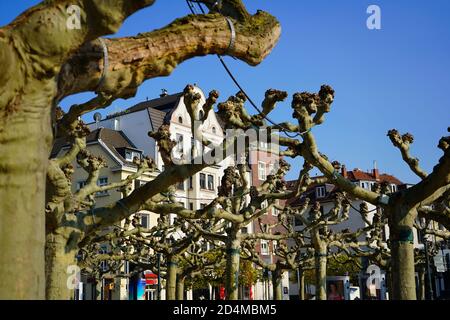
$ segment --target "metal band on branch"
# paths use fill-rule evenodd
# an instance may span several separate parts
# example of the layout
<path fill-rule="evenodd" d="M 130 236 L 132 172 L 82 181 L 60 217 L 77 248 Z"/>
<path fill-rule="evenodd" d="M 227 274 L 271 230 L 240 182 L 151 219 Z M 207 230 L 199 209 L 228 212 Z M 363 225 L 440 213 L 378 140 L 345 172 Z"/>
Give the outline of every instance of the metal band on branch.
<path fill-rule="evenodd" d="M 240 249 L 236 249 L 232 248 L 233 249 L 227 249 L 226 252 L 227 254 L 234 255 L 240 255 Z"/>
<path fill-rule="evenodd" d="M 397 241 L 401 243 L 408 243 L 413 244 L 414 240 L 413 234 L 413 230 L 409 228 L 404 228 L 399 231 L 398 239 Z"/>
<path fill-rule="evenodd" d="M 309 128 L 309 129 L 303 132 L 298 133 L 303 136 L 304 135 L 310 132 L 311 132 L 312 128 Z"/>
<path fill-rule="evenodd" d="M 326 254 L 319 253 L 315 253 L 314 256 L 317 257 L 328 257 L 328 256 L 327 252 Z"/>
<path fill-rule="evenodd" d="M 233 21 L 228 17 L 225 17 L 226 20 L 229 26 L 231 33 L 231 37 L 229 45 L 225 53 L 225 54 L 229 54 L 234 50 L 236 38 L 236 33 Z"/>
<path fill-rule="evenodd" d="M 117 204 L 121 206 L 129 215 L 130 213 L 130 209 L 121 201 L 123 200 L 119 200 L 118 202 L 117 200 Z"/>
<path fill-rule="evenodd" d="M 336 169 L 335 169 L 332 174 L 333 178 L 333 180 L 338 180 L 339 176 L 340 175 Z"/>
<path fill-rule="evenodd" d="M 99 89 L 102 85 L 106 77 L 106 74 L 109 67 L 109 55 L 108 48 L 103 38 L 99 38 L 100 43 L 102 47 L 103 53 L 103 68 L 101 77 L 98 84 L 97 89 Z"/>
<path fill-rule="evenodd" d="M 388 195 L 384 194 L 382 194 L 379 198 L 379 203 L 384 205 L 388 205 L 389 203 L 390 197 Z"/>

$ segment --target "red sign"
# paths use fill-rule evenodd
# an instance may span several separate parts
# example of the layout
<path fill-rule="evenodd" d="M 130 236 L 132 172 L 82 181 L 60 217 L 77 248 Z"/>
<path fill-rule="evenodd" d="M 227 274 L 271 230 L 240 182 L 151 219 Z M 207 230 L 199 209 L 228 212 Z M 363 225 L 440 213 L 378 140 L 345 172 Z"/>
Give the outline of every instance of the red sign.
<path fill-rule="evenodd" d="M 225 288 L 221 286 L 219 290 L 219 299 L 221 300 L 225 300 Z"/>
<path fill-rule="evenodd" d="M 147 285 L 154 285 L 158 284 L 158 276 L 156 274 L 152 273 L 146 273 L 145 276 L 145 281 Z"/>

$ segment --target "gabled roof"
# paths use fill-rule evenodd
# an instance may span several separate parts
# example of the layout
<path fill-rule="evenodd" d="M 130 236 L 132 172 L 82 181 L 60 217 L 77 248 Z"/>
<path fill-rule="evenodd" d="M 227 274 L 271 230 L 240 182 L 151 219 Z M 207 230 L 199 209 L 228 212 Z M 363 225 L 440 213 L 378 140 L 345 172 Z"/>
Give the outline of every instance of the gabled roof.
<path fill-rule="evenodd" d="M 177 106 L 179 101 L 183 95 L 183 93 L 182 92 L 174 94 L 165 96 L 140 103 L 132 107 L 127 109 L 128 112 L 134 112 L 142 110 L 147 108 L 151 108 L 162 111 L 166 112 L 166 113 L 170 111 L 175 107 Z"/>
<path fill-rule="evenodd" d="M 103 141 L 110 151 L 123 162 L 130 164 L 133 163 L 126 160 L 123 153 L 119 151 L 125 148 L 128 149 L 140 151 L 136 147 L 128 138 L 122 131 L 117 131 L 105 128 L 99 128 L 91 133 L 87 138 L 87 143 L 92 142 L 100 140 Z"/>
<path fill-rule="evenodd" d="M 169 113 L 164 112 L 153 108 L 149 108 L 147 109 L 149 116 L 149 117 L 153 131 L 157 131 L 166 121 Z"/>
<path fill-rule="evenodd" d="M 89 133 L 89 134 L 86 138 L 87 143 L 97 142 L 97 141 L 101 140 L 111 152 L 115 156 L 121 160 L 121 161 L 130 165 L 135 165 L 131 162 L 126 160 L 124 156 L 120 151 L 125 148 L 128 149 L 139 151 L 136 147 L 122 131 L 117 131 L 106 128 L 99 128 Z M 59 153 L 61 149 L 65 147 L 69 147 L 69 144 L 66 139 L 57 139 L 54 144 L 52 152 L 52 157 L 54 157 Z"/>
<path fill-rule="evenodd" d="M 153 130 L 158 130 L 161 125 L 166 121 L 168 121 L 168 117 L 171 113 L 178 105 L 180 100 L 183 96 L 182 92 L 146 101 L 137 104 L 123 111 L 109 115 L 108 114 L 107 119 L 110 119 L 124 115 L 141 111 L 147 110 L 149 117 Z"/>
<path fill-rule="evenodd" d="M 295 199 L 291 199 L 287 201 L 287 205 L 292 206 L 299 206 L 303 202 L 305 198 L 309 198 L 312 204 L 317 200 L 321 202 L 326 201 L 330 201 L 334 199 L 334 195 L 341 190 L 336 186 L 327 182 L 326 184 L 318 185 L 311 187 L 303 193 L 300 197 Z M 365 172 L 358 169 L 353 169 L 355 170 L 347 171 L 347 177 L 350 181 L 354 182 L 359 181 L 371 181 L 379 183 L 385 182 L 399 186 L 404 185 L 399 179 L 394 176 L 384 173 L 379 175 L 379 179 L 376 179 L 373 172 Z M 326 194 L 325 197 L 317 198 L 316 195 L 316 188 L 320 186 L 325 186 L 326 190 Z M 295 188 L 296 180 L 292 180 L 287 182 L 286 184 L 289 189 Z M 311 178 L 314 179 L 321 178 L 324 176 L 319 176 Z"/>

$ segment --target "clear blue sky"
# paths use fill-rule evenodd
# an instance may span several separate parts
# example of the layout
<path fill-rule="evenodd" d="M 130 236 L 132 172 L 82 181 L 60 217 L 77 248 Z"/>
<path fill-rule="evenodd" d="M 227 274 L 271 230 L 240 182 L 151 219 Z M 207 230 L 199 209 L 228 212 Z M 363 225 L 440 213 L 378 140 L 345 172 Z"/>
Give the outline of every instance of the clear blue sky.
<path fill-rule="evenodd" d="M 244 0 L 251 13 L 260 8 L 278 17 L 283 29 L 281 40 L 270 56 L 259 67 L 250 67 L 241 62 L 226 58 L 229 64 L 253 100 L 260 102 L 267 88 L 283 89 L 292 94 L 301 91 L 317 91 L 323 83 L 332 85 L 336 91 L 335 102 L 325 124 L 314 130 L 322 152 L 352 168 L 370 169 L 375 159 L 381 171 L 393 174 L 406 182 L 417 182 L 416 178 L 402 161 L 398 151 L 392 147 L 386 135 L 387 131 L 392 128 L 412 132 L 416 139 L 412 153 L 420 158 L 425 169 L 429 172 L 442 154 L 436 147 L 440 137 L 446 134 L 450 120 L 450 0 L 348 0 L 344 1 L 324 0 Z M 109 111 L 123 109 L 144 99 L 157 97 L 162 87 L 173 93 L 182 90 L 187 83 L 196 83 L 206 91 L 217 88 L 221 93 L 221 100 L 238 91 L 225 73 L 215 57 L 203 57 L 188 61 L 179 66 L 170 77 L 148 80 L 133 99 L 117 101 Z M 117 36 L 130 35 L 162 27 L 174 19 L 187 14 L 188 10 L 184 0 L 158 0 L 155 5 L 132 16 L 125 23 Z M 35 0 L 2 1 L 0 5 L 0 24 L 6 24 L 28 7 L 39 2 Z M 366 28 L 367 8 L 371 4 L 380 5 L 382 12 L 382 30 L 371 31 Z M 271 116 L 274 120 L 283 121 L 291 117 L 290 99 Z M 63 106 L 85 101 L 90 95 L 80 95 L 63 100 Z"/>

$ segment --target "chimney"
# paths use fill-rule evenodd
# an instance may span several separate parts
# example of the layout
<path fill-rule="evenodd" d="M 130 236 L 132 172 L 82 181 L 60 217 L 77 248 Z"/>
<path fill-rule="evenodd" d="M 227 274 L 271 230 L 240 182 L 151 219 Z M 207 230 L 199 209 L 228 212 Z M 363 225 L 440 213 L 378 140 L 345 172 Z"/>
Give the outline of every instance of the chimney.
<path fill-rule="evenodd" d="M 346 168 L 345 164 L 344 166 L 343 164 L 341 167 L 341 174 L 344 178 L 348 178 L 348 174 Z"/>
<path fill-rule="evenodd" d="M 375 180 L 379 180 L 380 178 L 379 171 L 377 167 L 377 162 L 375 159 L 373 166 L 373 168 L 372 173 L 375 179 Z"/>
<path fill-rule="evenodd" d="M 166 89 L 162 89 L 162 93 L 160 95 L 161 98 L 168 96 L 168 91 Z"/>

